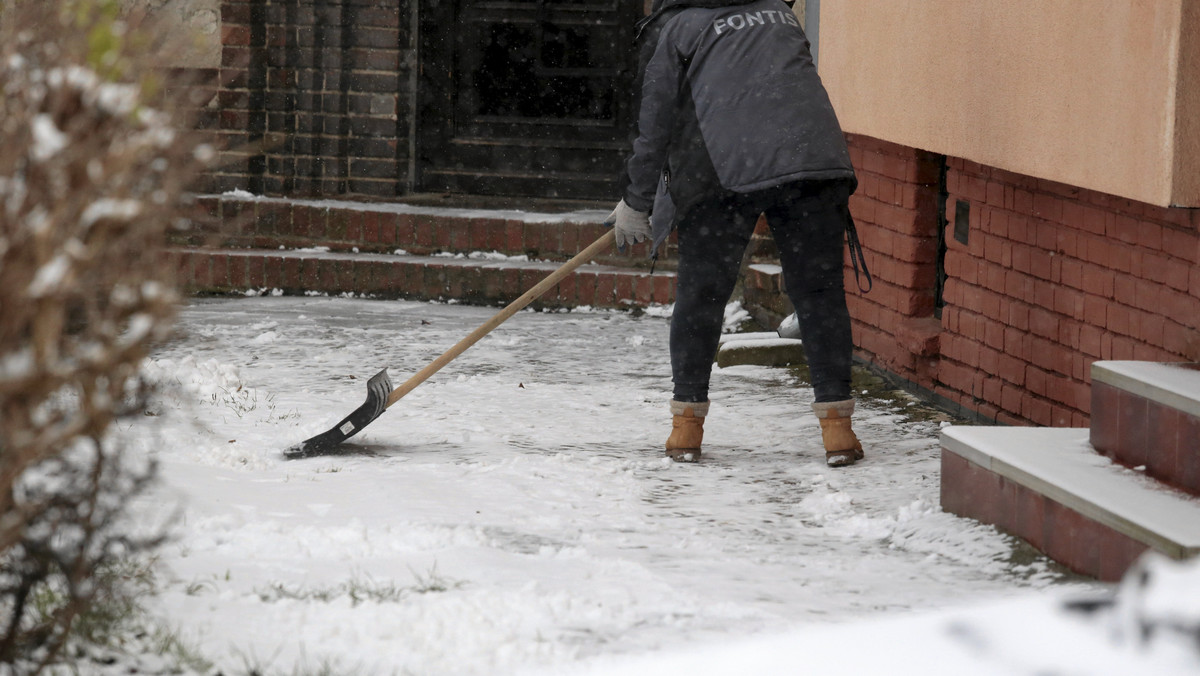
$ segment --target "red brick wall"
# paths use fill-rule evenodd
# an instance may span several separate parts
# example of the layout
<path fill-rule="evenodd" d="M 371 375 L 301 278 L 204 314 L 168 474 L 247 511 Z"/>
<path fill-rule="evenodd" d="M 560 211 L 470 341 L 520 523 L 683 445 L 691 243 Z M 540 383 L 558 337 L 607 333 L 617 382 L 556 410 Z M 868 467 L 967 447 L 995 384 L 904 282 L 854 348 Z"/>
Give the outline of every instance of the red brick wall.
<path fill-rule="evenodd" d="M 1192 361 L 1200 358 L 1200 215 L 1197 210 L 1163 208 L 1012 173 L 952 157 L 947 178 L 950 201 L 968 200 L 971 208 L 968 245 L 950 239 L 945 263 L 948 275 L 939 386 L 942 392 L 992 417 L 1055 426 L 1086 426 L 1090 418 L 1090 364 L 1096 360 Z M 954 208 L 947 209 L 953 229 Z"/>
<path fill-rule="evenodd" d="M 860 136 L 848 136 L 860 186 L 851 199 L 851 207 L 874 285 L 869 293 L 862 293 L 848 267 L 846 284 L 856 343 L 862 356 L 906 380 L 927 387 L 937 378 L 939 323 L 934 318 L 936 294 L 937 205 L 940 156 Z"/>
<path fill-rule="evenodd" d="M 408 0 L 296 0 L 286 3 L 257 0 L 221 0 L 222 52 L 219 99 L 219 137 L 225 150 L 223 166 L 212 176 L 215 191 L 242 189 L 258 194 L 301 196 L 340 195 L 391 196 L 403 191 L 408 178 L 409 120 L 413 93 L 409 81 L 414 55 Z"/>
<path fill-rule="evenodd" d="M 1090 364 L 1096 360 L 1200 361 L 1200 211 L 1158 207 L 1012 173 L 953 157 L 947 159 L 945 283 L 941 316 L 935 319 L 939 156 L 865 137 L 851 136 L 850 142 L 861 185 L 851 204 L 876 286 L 869 294 L 854 293 L 853 275 L 846 271 L 858 354 L 872 363 L 968 411 L 1006 423 L 1082 427 L 1090 421 Z M 960 199 L 969 205 L 966 245 L 954 239 L 956 205 Z"/>

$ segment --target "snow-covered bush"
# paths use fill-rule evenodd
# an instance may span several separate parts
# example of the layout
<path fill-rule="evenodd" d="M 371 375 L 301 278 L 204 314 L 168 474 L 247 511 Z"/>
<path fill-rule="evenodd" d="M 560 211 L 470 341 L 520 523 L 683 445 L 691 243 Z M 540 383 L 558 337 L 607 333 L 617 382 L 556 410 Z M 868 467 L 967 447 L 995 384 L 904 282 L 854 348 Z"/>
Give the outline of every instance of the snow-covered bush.
<path fill-rule="evenodd" d="M 114 420 L 140 410 L 137 400 L 146 393 L 138 369 L 150 346 L 168 335 L 177 299 L 165 247 L 167 231 L 183 223 L 187 188 L 212 153 L 197 138 L 181 107 L 170 99 L 187 91 L 175 74 L 153 67 L 164 46 L 154 42 L 154 32 L 134 27 L 112 0 L 0 0 L 0 663 L 20 662 L 35 670 L 54 660 L 63 647 L 73 622 L 86 615 L 99 599 L 112 598 L 119 577 L 104 572 L 154 543 L 155 536 L 132 538 L 119 525 L 129 498 L 146 488 L 154 467 L 132 463 L 107 433 Z"/>

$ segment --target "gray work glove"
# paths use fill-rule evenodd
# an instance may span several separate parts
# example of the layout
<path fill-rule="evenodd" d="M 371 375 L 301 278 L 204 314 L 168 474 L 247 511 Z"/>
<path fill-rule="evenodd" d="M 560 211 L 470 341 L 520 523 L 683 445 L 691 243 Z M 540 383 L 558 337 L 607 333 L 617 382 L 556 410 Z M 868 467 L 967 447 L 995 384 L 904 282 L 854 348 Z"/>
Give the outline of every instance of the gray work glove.
<path fill-rule="evenodd" d="M 622 199 L 604 222 L 604 224 L 615 228 L 615 241 L 618 248 L 623 250 L 626 243 L 632 244 L 647 240 L 651 235 L 651 229 L 648 212 L 639 211 L 632 208 Z"/>

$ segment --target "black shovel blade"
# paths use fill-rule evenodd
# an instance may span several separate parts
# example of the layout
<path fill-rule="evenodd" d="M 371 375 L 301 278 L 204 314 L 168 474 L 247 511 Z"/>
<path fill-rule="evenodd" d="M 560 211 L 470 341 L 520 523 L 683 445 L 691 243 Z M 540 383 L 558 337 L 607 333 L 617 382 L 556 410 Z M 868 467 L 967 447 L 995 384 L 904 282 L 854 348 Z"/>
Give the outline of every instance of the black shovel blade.
<path fill-rule="evenodd" d="M 368 393 L 365 402 L 331 429 L 284 450 L 285 457 L 289 459 L 305 458 L 326 453 L 357 433 L 363 428 L 381 415 L 387 406 L 387 399 L 393 388 L 386 367 L 370 379 L 367 384 Z"/>

